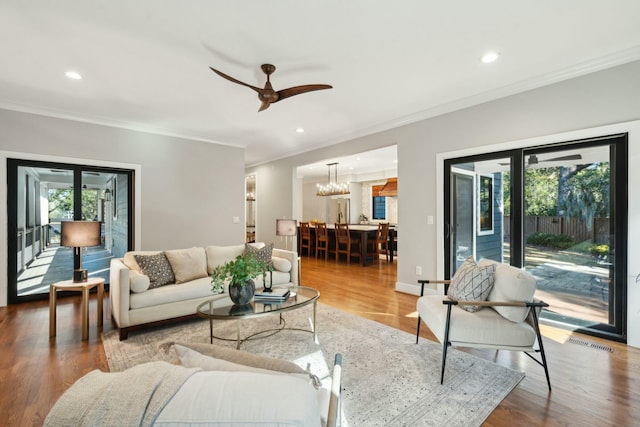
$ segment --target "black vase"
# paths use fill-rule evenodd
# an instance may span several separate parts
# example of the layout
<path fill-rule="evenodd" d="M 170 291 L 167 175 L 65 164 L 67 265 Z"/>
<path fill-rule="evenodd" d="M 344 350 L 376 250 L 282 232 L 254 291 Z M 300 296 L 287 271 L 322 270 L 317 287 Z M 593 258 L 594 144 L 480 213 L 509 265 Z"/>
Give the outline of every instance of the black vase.
<path fill-rule="evenodd" d="M 253 297 L 255 293 L 255 284 L 253 280 L 250 280 L 243 285 L 234 283 L 229 285 L 229 295 L 231 299 L 235 304 L 240 305 L 244 305 L 249 303 Z"/>

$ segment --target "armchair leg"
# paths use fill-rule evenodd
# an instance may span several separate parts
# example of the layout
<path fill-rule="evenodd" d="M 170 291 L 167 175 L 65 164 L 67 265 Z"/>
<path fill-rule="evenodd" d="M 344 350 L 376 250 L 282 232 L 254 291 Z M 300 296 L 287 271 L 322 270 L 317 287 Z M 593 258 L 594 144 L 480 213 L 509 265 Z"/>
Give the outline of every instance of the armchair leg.
<path fill-rule="evenodd" d="M 421 320 L 420 316 L 418 316 L 417 327 L 416 340 L 416 344 L 418 344 L 420 330 L 420 326 Z"/>
<path fill-rule="evenodd" d="M 539 351 L 541 356 L 542 361 L 542 365 L 544 369 L 549 391 L 551 391 L 551 387 L 549 374 L 547 362 L 541 335 L 539 327 L 538 317 L 534 306 L 530 310 L 533 316 L 536 333 L 539 347 Z"/>
<path fill-rule="evenodd" d="M 442 368 L 441 366 L 441 379 L 440 383 L 443 384 L 443 380 L 444 376 L 446 361 L 447 352 L 449 344 L 449 331 L 451 316 L 451 307 L 452 307 L 449 303 L 447 306 L 447 317 L 446 321 L 444 338 L 443 343 Z"/>

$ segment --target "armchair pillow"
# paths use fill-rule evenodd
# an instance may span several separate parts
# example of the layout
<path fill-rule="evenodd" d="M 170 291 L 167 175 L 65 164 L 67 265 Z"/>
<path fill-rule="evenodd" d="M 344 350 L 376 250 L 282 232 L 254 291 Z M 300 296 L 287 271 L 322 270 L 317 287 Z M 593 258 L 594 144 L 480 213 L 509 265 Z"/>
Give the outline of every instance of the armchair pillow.
<path fill-rule="evenodd" d="M 532 302 L 536 287 L 536 280 L 534 276 L 524 270 L 504 264 L 497 264 L 496 269 L 494 285 L 488 297 L 489 301 L 517 301 Z M 522 322 L 527 316 L 529 312 L 529 307 L 507 307 L 497 306 L 492 308 L 506 319 L 516 323 Z"/>
<path fill-rule="evenodd" d="M 494 285 L 494 274 L 496 266 L 492 264 L 483 266 L 477 265 L 473 257 L 468 257 L 458 269 L 453 277 L 447 294 L 452 300 L 459 301 L 485 301 Z M 468 312 L 476 312 L 482 308 L 478 306 L 460 306 Z"/>

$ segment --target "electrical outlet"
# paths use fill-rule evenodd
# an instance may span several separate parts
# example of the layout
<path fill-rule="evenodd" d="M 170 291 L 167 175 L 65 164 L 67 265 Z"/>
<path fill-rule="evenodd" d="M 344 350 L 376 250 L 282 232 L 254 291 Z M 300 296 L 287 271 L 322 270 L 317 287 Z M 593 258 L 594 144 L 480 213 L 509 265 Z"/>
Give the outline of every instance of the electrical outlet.
<path fill-rule="evenodd" d="M 238 224 L 240 222 L 240 218 L 236 216 L 235 215 L 232 219 L 232 221 L 234 224 Z"/>
<path fill-rule="evenodd" d="M 427 224 L 429 225 L 433 225 L 434 223 L 434 216 L 430 215 L 427 218 Z"/>
<path fill-rule="evenodd" d="M 422 274 L 422 267 L 420 266 L 416 266 L 415 269 L 415 273 L 417 276 L 421 276 Z"/>

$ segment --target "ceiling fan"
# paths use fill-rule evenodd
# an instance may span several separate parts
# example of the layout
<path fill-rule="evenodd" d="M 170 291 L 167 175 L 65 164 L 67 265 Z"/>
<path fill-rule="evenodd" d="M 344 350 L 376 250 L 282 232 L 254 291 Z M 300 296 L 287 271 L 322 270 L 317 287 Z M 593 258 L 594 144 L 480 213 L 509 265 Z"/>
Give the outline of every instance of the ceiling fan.
<path fill-rule="evenodd" d="M 259 88 L 238 80 L 211 67 L 209 67 L 211 70 L 220 76 L 230 81 L 250 88 L 258 93 L 258 97 L 262 103 L 258 111 L 262 111 L 266 109 L 272 104 L 286 98 L 308 92 L 332 88 L 332 85 L 322 84 L 312 84 L 297 86 L 277 91 L 274 90 L 270 81 L 270 75 L 275 72 L 276 68 L 273 64 L 262 64 L 261 67 L 262 71 L 266 74 L 267 80 L 264 88 Z"/>
<path fill-rule="evenodd" d="M 575 154 L 540 160 L 538 158 L 535 154 L 530 154 L 526 166 L 534 165 L 540 163 L 556 161 L 573 160 L 579 160 L 583 157 L 579 154 Z M 498 163 L 504 167 L 510 165 L 509 161 L 508 163 Z"/>
<path fill-rule="evenodd" d="M 527 164 L 530 165 L 538 164 L 540 162 L 562 161 L 567 160 L 579 160 L 583 158 L 580 154 L 576 154 L 557 157 L 543 160 L 539 160 L 537 156 L 535 154 L 531 154 L 529 157 Z"/>

